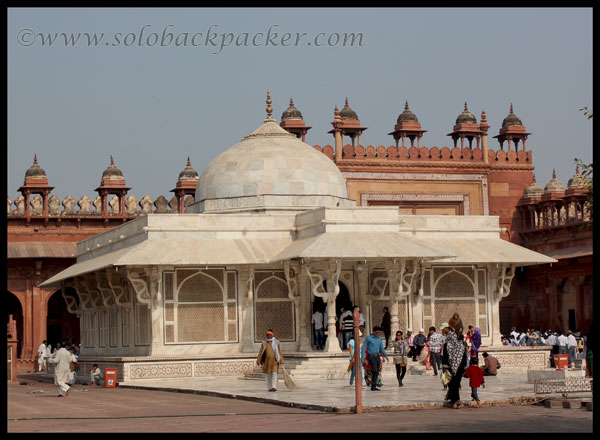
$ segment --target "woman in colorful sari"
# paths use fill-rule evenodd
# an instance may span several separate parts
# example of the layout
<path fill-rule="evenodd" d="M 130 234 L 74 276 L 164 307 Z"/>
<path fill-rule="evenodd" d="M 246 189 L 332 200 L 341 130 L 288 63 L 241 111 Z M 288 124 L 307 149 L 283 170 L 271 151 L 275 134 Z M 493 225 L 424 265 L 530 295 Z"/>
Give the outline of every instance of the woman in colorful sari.
<path fill-rule="evenodd" d="M 448 384 L 448 391 L 445 400 L 449 400 L 453 408 L 458 408 L 462 407 L 459 394 L 460 382 L 464 373 L 466 365 L 466 351 L 462 333 L 463 325 L 459 316 L 456 312 L 449 321 L 447 327 L 442 330 L 446 337 L 442 357 L 442 367 L 444 372 L 449 371 L 452 376 L 452 378 Z"/>
<path fill-rule="evenodd" d="M 478 358 L 478 351 L 481 345 L 481 332 L 479 327 L 476 327 L 471 337 L 471 351 L 470 353 L 471 359 L 476 358 Z"/>

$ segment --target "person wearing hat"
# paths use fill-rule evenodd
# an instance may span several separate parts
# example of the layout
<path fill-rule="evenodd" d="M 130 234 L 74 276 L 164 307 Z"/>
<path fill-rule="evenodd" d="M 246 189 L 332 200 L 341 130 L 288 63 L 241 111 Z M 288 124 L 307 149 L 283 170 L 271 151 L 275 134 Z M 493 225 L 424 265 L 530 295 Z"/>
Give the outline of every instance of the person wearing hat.
<path fill-rule="evenodd" d="M 420 328 L 418 334 L 414 337 L 413 342 L 414 346 L 413 355 L 413 361 L 417 361 L 417 359 L 421 353 L 421 352 L 427 341 L 427 339 L 425 335 L 424 334 L 424 328 Z"/>
<path fill-rule="evenodd" d="M 274 336 L 274 332 L 270 329 L 266 331 L 266 337 L 264 341 L 263 340 L 258 354 L 257 365 L 263 367 L 263 372 L 265 373 L 267 389 L 271 392 L 277 391 L 276 384 L 277 386 L 277 374 L 279 365 L 283 365 L 283 356 L 279 341 Z"/>
<path fill-rule="evenodd" d="M 413 356 L 414 350 L 414 346 L 413 339 L 414 341 L 414 336 L 412 333 L 412 328 L 408 328 L 406 333 L 405 340 L 407 343 L 409 348 L 408 357 L 412 358 Z"/>

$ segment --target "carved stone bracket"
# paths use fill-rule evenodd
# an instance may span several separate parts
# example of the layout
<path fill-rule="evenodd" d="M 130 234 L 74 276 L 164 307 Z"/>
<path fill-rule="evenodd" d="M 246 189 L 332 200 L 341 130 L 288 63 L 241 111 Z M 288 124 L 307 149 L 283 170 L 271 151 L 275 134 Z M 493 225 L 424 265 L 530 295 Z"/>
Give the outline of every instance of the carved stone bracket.
<path fill-rule="evenodd" d="M 100 292 L 104 306 L 108 308 L 115 306 L 115 302 L 113 294 L 111 289 L 107 281 L 106 272 L 95 272 L 96 283 L 96 287 Z"/>
<path fill-rule="evenodd" d="M 147 281 L 142 278 L 141 276 L 146 274 L 142 271 L 138 272 L 138 271 L 128 268 L 126 270 L 127 275 L 127 279 L 129 280 L 135 291 L 137 300 L 141 303 L 151 306 L 152 302 L 151 294 L 148 285 Z"/>
<path fill-rule="evenodd" d="M 317 269 L 314 264 L 309 264 L 304 266 L 307 273 L 311 281 L 313 295 L 321 298 L 326 302 L 330 299 L 335 299 L 339 292 L 339 278 L 341 270 L 341 260 L 330 261 L 325 261 L 321 263 L 323 271 L 325 272 L 325 279 L 327 282 L 327 291 L 324 290 L 322 286 L 324 279 L 322 275 L 316 272 Z"/>
<path fill-rule="evenodd" d="M 94 311 L 95 307 L 94 307 L 92 298 L 88 291 L 87 286 L 85 280 L 83 276 L 77 276 L 74 280 L 74 287 L 80 299 L 80 309 L 86 311 Z"/>
<path fill-rule="evenodd" d="M 412 281 L 417 273 L 418 267 L 417 269 L 416 259 L 413 263 L 413 267 L 411 272 L 408 272 L 407 267 L 407 259 L 401 259 L 399 263 L 395 260 L 386 262 L 385 267 L 387 274 L 390 287 L 390 301 L 398 301 L 404 297 L 408 296 L 410 293 Z"/>
<path fill-rule="evenodd" d="M 80 308 L 77 302 L 75 297 L 66 293 L 67 286 L 65 282 L 61 282 L 61 294 L 65 301 L 67 305 L 67 309 L 70 313 L 74 314 L 78 317 L 80 317 Z"/>
<path fill-rule="evenodd" d="M 107 281 L 110 288 L 114 297 L 114 302 L 119 306 L 123 307 L 128 311 L 132 306 L 132 298 L 129 290 L 127 278 L 123 278 L 119 280 L 115 280 L 114 273 L 111 268 L 107 268 L 106 271 Z"/>
<path fill-rule="evenodd" d="M 500 267 L 499 271 L 491 274 L 492 278 L 495 282 L 494 296 L 494 300 L 498 302 L 503 298 L 507 297 L 510 293 L 510 286 L 516 272 L 516 265 L 514 264 L 509 265 L 504 264 Z"/>
<path fill-rule="evenodd" d="M 94 273 L 89 273 L 84 275 L 86 287 L 91 299 L 93 306 L 98 309 L 102 309 L 106 308 L 105 304 L 104 304 L 102 295 L 100 291 L 97 287 L 96 279 Z"/>
<path fill-rule="evenodd" d="M 284 261 L 284 270 L 287 283 L 288 287 L 288 294 L 289 298 L 293 301 L 296 307 L 300 306 L 301 297 L 298 288 L 298 277 L 300 273 L 299 264 L 297 263 L 290 263 L 290 261 Z"/>

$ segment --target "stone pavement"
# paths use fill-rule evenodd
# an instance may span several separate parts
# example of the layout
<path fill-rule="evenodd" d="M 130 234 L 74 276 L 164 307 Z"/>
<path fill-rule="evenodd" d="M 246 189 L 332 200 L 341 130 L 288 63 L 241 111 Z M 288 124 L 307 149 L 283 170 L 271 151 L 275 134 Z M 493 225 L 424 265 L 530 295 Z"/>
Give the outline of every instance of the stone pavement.
<path fill-rule="evenodd" d="M 299 388 L 294 390 L 287 389 L 280 379 L 277 392 L 267 392 L 265 381 L 230 378 L 212 378 L 214 379 L 172 380 L 163 380 L 160 384 L 140 380 L 119 386 L 151 389 L 196 391 L 209 395 L 226 396 L 282 405 L 336 412 L 349 412 L 355 404 L 355 389 L 349 387 L 349 379 L 319 379 L 295 381 Z M 430 373 L 425 375 L 406 375 L 403 381 L 404 387 L 399 387 L 395 377 L 384 376 L 381 391 L 376 392 L 363 388 L 362 395 L 363 406 L 367 410 L 394 408 L 442 407 L 445 394 L 439 378 Z M 533 384 L 527 383 L 527 379 L 526 374 L 510 374 L 493 377 L 486 377 L 486 388 L 478 390 L 482 405 L 505 404 L 522 398 L 530 401 L 534 399 Z M 462 379 L 461 399 L 466 402 L 471 400 L 468 379 Z"/>
<path fill-rule="evenodd" d="M 183 392 L 252 401 L 277 405 L 331 412 L 351 412 L 355 404 L 355 389 L 349 387 L 349 376 L 343 379 L 325 379 L 297 380 L 298 389 L 290 390 L 285 387 L 283 380 L 279 379 L 277 392 L 267 392 L 265 381 L 225 377 L 160 380 L 137 380 L 126 383 L 120 383 L 118 387 L 153 390 Z M 399 387 L 394 375 L 384 373 L 382 390 L 376 392 L 363 388 L 362 400 L 365 411 L 397 409 L 440 408 L 446 405 L 443 400 L 446 395 L 439 378 L 430 373 L 421 375 L 406 375 L 403 381 L 404 387 Z M 479 388 L 478 393 L 482 406 L 502 405 L 536 401 L 533 383 L 527 383 L 527 372 L 504 372 L 495 377 L 489 376 L 485 378 L 486 388 Z M 462 381 L 461 400 L 466 403 L 471 402 L 469 381 L 466 377 Z M 36 378 L 47 381 L 52 379 L 42 374 L 35 375 L 20 375 L 21 378 Z M 538 396 L 537 401 L 548 397 L 560 397 L 557 395 Z M 580 397 L 591 398 L 590 393 L 578 395 Z"/>
<path fill-rule="evenodd" d="M 591 433 L 593 429 L 593 412 L 585 409 L 546 408 L 542 405 L 504 405 L 456 410 L 447 408 L 412 410 L 386 410 L 356 415 L 277 406 L 263 403 L 193 394 L 122 388 L 107 388 L 76 385 L 66 398 L 57 398 L 57 389 L 52 383 L 27 380 L 31 385 L 21 385 L 9 382 L 7 388 L 7 433 L 25 432 L 46 434 L 55 432 L 84 433 L 126 433 L 233 432 L 355 432 L 436 432 L 506 432 Z"/>

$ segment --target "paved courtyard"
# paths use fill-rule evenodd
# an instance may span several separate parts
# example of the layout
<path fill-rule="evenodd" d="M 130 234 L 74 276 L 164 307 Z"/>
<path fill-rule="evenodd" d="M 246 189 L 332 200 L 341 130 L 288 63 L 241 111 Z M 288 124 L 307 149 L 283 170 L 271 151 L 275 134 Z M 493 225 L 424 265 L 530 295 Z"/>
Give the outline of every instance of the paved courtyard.
<path fill-rule="evenodd" d="M 367 431 L 388 432 L 438 432 L 445 430 L 461 432 L 592 432 L 592 412 L 584 409 L 550 409 L 533 405 L 503 405 L 455 410 L 449 408 L 369 412 L 359 415 L 327 412 L 196 394 L 120 388 L 109 389 L 75 385 L 67 398 L 56 398 L 57 388 L 50 383 L 27 380 L 31 385 L 8 383 L 8 432 L 196 432 L 362 432 Z M 331 399 L 332 392 L 336 390 L 340 400 L 350 396 L 350 390 L 345 390 L 332 380 L 320 387 L 314 384 L 312 389 L 320 394 L 320 399 Z M 398 395 L 397 391 L 389 389 L 378 393 L 383 401 Z M 258 381 L 244 381 L 250 389 L 265 385 Z M 224 387 L 232 387 L 240 381 L 221 382 Z M 286 398 L 291 392 L 281 390 L 276 397 Z M 418 391 L 409 391 L 409 386 L 405 394 L 417 395 Z M 301 393 L 309 393 L 306 388 Z"/>
<path fill-rule="evenodd" d="M 139 380 L 123 385 L 158 389 L 172 389 L 214 393 L 255 400 L 255 401 L 291 404 L 305 408 L 343 412 L 348 411 L 355 405 L 355 389 L 349 387 L 349 378 L 341 379 L 329 379 L 297 380 L 298 389 L 292 390 L 286 388 L 281 379 L 276 393 L 267 391 L 265 381 L 230 378 L 174 380 L 164 380 L 160 382 Z M 399 387 L 395 377 L 391 375 L 384 375 L 382 390 L 375 392 L 363 388 L 362 397 L 364 406 L 367 410 L 384 407 L 404 408 L 433 407 L 442 407 L 445 394 L 439 377 L 434 377 L 432 373 L 422 375 L 406 375 L 403 381 L 404 387 Z M 511 399 L 534 398 L 533 384 L 527 383 L 526 373 L 500 375 L 495 377 L 486 377 L 486 388 L 478 390 L 482 404 L 506 404 Z M 463 379 L 461 398 L 465 401 L 470 401 L 470 390 L 467 379 Z"/>

